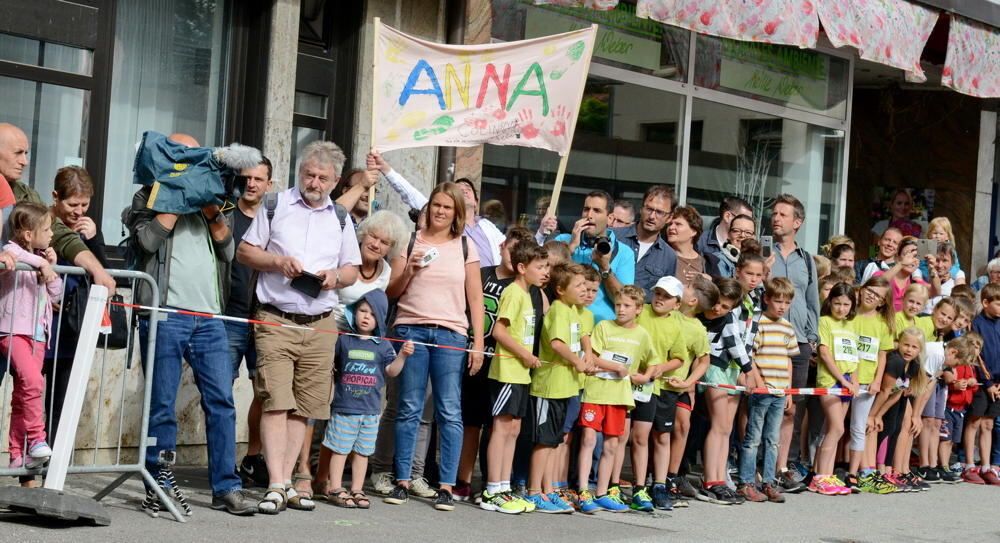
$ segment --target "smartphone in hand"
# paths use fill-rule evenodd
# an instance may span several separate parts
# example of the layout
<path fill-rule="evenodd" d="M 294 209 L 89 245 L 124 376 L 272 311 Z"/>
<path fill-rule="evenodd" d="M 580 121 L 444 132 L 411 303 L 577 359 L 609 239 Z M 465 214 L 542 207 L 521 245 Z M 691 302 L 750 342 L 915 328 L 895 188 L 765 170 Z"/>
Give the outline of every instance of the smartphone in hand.
<path fill-rule="evenodd" d="M 773 240 L 772 236 L 767 235 L 760 237 L 760 243 L 762 250 L 762 257 L 766 259 L 770 257 L 773 253 Z"/>

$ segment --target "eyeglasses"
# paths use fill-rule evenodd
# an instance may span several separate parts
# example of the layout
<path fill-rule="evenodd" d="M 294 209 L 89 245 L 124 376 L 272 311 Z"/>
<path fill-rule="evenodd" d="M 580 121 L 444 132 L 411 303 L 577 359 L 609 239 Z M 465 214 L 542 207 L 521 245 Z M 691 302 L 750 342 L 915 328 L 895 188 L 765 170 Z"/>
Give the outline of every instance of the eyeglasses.
<path fill-rule="evenodd" d="M 738 237 L 752 237 L 755 232 L 751 230 L 747 230 L 731 228 L 729 231 Z"/>
<path fill-rule="evenodd" d="M 879 301 L 884 301 L 886 297 L 886 294 L 881 294 L 872 287 L 865 287 L 863 290 L 868 294 L 874 297 Z"/>
<path fill-rule="evenodd" d="M 669 215 L 669 211 L 657 209 L 647 206 L 643 206 L 643 211 L 649 215 L 655 217 L 659 216 L 664 217 Z"/>

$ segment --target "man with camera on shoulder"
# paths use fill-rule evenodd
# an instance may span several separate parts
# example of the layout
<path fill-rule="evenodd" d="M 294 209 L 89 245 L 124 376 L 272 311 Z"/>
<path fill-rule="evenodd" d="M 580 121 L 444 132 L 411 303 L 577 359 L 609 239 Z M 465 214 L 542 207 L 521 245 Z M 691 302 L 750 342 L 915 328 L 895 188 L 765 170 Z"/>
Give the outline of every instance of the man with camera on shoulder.
<path fill-rule="evenodd" d="M 635 279 L 635 252 L 628 246 L 618 240 L 614 232 L 607 226 L 613 202 L 611 196 L 605 191 L 597 190 L 589 193 L 585 198 L 581 218 L 574 224 L 571 234 L 561 234 L 554 240 L 568 243 L 572 252 L 572 260 L 587 265 L 593 265 L 601 275 L 601 284 L 593 303 L 588 307 L 594 315 L 595 324 L 603 320 L 614 319 L 615 315 L 613 295 L 624 285 L 632 284 Z"/>

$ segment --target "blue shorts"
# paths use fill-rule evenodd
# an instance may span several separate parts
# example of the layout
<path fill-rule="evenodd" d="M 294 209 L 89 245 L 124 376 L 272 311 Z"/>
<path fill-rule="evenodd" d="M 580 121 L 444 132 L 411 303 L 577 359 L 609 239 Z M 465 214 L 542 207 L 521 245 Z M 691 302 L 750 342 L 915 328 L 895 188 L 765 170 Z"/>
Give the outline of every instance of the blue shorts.
<path fill-rule="evenodd" d="M 940 438 L 942 441 L 949 440 L 956 444 L 961 443 L 963 430 L 964 426 L 965 410 L 958 410 L 946 407 L 945 412 L 944 420 L 942 424 Z"/>
<path fill-rule="evenodd" d="M 562 433 L 565 434 L 572 432 L 580 415 L 581 409 L 581 395 L 578 395 L 567 398 L 566 415 L 562 429 Z"/>
<path fill-rule="evenodd" d="M 724 369 L 711 364 L 701 380 L 702 382 L 723 385 L 727 385 L 734 386 L 738 385 L 738 379 L 742 369 L 737 365 L 732 363 Z M 730 395 L 737 395 L 742 393 L 740 391 L 722 388 L 716 390 L 721 390 Z M 710 387 L 699 385 L 698 390 L 701 392 Z"/>
<path fill-rule="evenodd" d="M 245 358 L 249 378 L 252 379 L 256 376 L 257 352 L 255 347 L 253 330 L 249 323 L 225 320 L 224 323 L 227 336 L 229 352 L 233 367 L 233 379 L 238 378 L 241 364 Z"/>
<path fill-rule="evenodd" d="M 323 445 L 337 454 L 347 455 L 353 451 L 362 456 L 370 456 L 374 453 L 379 424 L 380 415 L 363 415 L 334 413 L 327 423 L 326 429 L 323 441 Z"/>

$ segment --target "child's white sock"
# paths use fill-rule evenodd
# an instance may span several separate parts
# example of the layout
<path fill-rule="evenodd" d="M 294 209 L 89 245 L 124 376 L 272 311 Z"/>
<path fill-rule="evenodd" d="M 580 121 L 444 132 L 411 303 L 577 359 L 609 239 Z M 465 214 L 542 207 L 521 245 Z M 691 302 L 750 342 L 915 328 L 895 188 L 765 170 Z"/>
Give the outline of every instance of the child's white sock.
<path fill-rule="evenodd" d="M 501 481 L 500 483 L 501 487 L 501 491 L 507 492 L 511 491 L 511 485 L 509 480 L 507 481 Z"/>
<path fill-rule="evenodd" d="M 486 491 L 491 495 L 494 495 L 502 491 L 502 484 L 498 482 L 487 482 L 487 487 Z"/>

